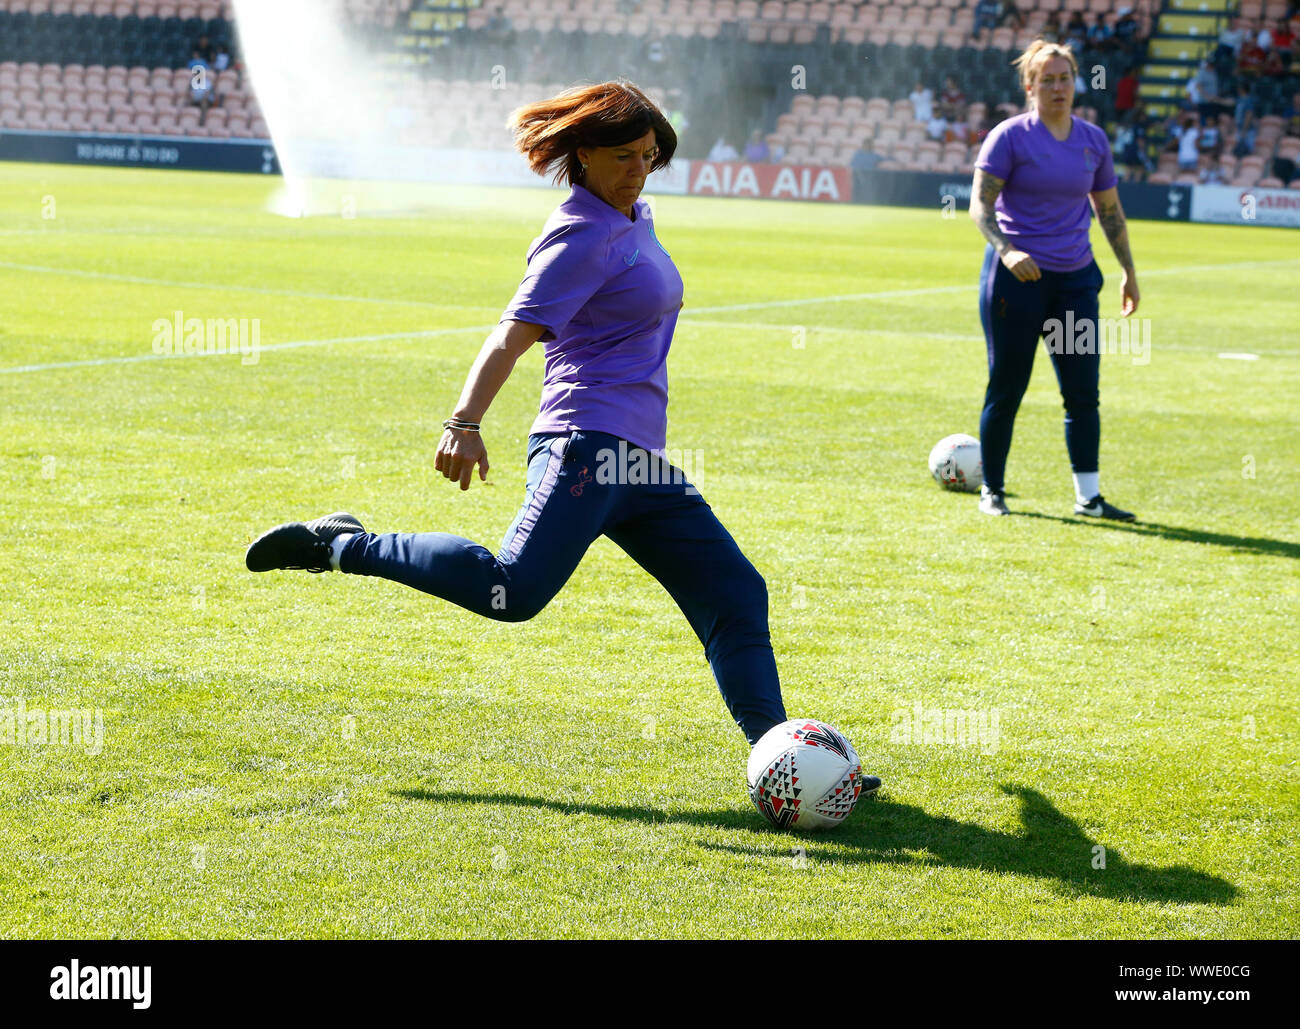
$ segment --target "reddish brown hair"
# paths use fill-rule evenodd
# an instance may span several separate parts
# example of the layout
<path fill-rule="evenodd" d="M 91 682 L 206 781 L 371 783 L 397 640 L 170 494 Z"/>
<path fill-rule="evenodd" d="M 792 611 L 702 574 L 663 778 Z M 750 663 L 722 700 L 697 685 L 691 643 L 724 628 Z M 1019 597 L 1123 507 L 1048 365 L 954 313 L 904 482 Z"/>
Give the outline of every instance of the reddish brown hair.
<path fill-rule="evenodd" d="M 513 131 L 515 147 L 526 156 L 531 169 L 542 176 L 553 171 L 555 181 L 570 184 L 582 181 L 583 171 L 576 152 L 579 147 L 609 147 L 627 144 L 654 130 L 658 152 L 650 167 L 651 172 L 667 166 L 676 150 L 677 136 L 664 115 L 640 89 L 628 81 L 610 82 L 572 88 L 552 98 L 523 106 L 513 112 L 506 126 Z"/>

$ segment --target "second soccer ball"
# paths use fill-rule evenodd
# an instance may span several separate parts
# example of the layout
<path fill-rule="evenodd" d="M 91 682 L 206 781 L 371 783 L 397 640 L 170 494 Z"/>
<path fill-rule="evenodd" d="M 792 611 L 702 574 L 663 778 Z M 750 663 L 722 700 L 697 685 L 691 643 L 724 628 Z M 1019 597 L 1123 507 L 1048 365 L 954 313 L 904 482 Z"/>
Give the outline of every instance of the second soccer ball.
<path fill-rule="evenodd" d="M 980 442 L 968 434 L 955 434 L 946 437 L 934 446 L 929 456 L 929 468 L 934 479 L 947 489 L 968 492 L 978 492 L 983 480 L 983 472 Z"/>

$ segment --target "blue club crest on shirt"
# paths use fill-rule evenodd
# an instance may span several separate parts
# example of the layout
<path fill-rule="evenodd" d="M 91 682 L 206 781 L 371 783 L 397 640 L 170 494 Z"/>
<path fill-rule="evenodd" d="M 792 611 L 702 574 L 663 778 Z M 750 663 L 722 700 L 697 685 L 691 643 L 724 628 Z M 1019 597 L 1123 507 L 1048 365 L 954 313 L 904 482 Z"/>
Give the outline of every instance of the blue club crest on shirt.
<path fill-rule="evenodd" d="M 1098 166 L 1097 158 L 1092 149 L 1085 146 L 1083 149 L 1083 159 L 1085 167 L 1089 172 L 1095 171 Z"/>

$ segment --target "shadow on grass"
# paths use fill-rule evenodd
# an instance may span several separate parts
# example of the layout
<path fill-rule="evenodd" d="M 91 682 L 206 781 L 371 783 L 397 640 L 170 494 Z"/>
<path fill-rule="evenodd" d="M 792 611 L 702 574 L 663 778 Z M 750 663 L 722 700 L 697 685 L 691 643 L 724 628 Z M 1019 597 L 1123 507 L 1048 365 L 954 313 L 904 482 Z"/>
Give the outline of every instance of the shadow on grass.
<path fill-rule="evenodd" d="M 1205 530 L 1138 521 L 1130 523 L 1107 521 L 1079 516 L 1065 517 L 1030 511 L 1013 511 L 1014 516 L 1046 520 L 1096 529 L 1104 529 L 1148 536 L 1154 536 L 1177 541 L 1208 544 L 1244 551 L 1300 559 L 1300 543 L 1284 540 L 1241 536 L 1211 532 Z"/>
<path fill-rule="evenodd" d="M 1118 852 L 1105 848 L 1105 868 L 1093 868 L 1099 845 L 1037 791 L 1022 787 L 1003 786 L 1003 791 L 1020 799 L 1023 833 L 1010 834 L 924 812 L 921 808 L 880 798 L 865 803 L 829 837 L 781 833 L 761 822 L 755 812 L 730 810 L 670 813 L 653 807 L 565 802 L 515 794 L 472 794 L 415 789 L 394 791 L 397 796 L 434 803 L 500 805 L 578 813 L 651 824 L 687 824 L 726 829 L 750 829 L 780 842 L 769 856 L 782 861 L 790 860 L 792 846 L 802 847 L 808 857 L 817 858 L 819 838 L 837 846 L 824 854 L 827 860 L 873 864 L 941 865 L 1047 878 L 1079 892 L 1119 900 L 1226 904 L 1236 899 L 1238 889 L 1226 880 L 1183 866 L 1160 868 L 1126 862 Z M 704 843 L 705 848 L 752 856 L 755 847 Z"/>

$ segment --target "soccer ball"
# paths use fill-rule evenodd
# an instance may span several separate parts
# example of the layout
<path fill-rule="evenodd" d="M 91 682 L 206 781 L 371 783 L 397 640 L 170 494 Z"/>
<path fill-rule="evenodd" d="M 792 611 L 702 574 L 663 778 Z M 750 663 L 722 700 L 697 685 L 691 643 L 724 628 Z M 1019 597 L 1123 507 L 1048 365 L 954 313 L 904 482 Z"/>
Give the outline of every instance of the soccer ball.
<path fill-rule="evenodd" d="M 774 726 L 753 746 L 747 765 L 747 778 L 750 797 L 761 814 L 776 827 L 784 829 L 821 830 L 838 826 L 853 809 L 862 792 L 864 779 L 858 755 L 847 739 L 831 725 L 811 719 L 793 719 Z"/>
<path fill-rule="evenodd" d="M 980 488 L 983 478 L 982 456 L 979 441 L 973 437 L 965 434 L 955 434 L 944 438 L 934 446 L 929 456 L 929 466 L 932 476 L 946 489 L 958 491 L 977 492 Z"/>

